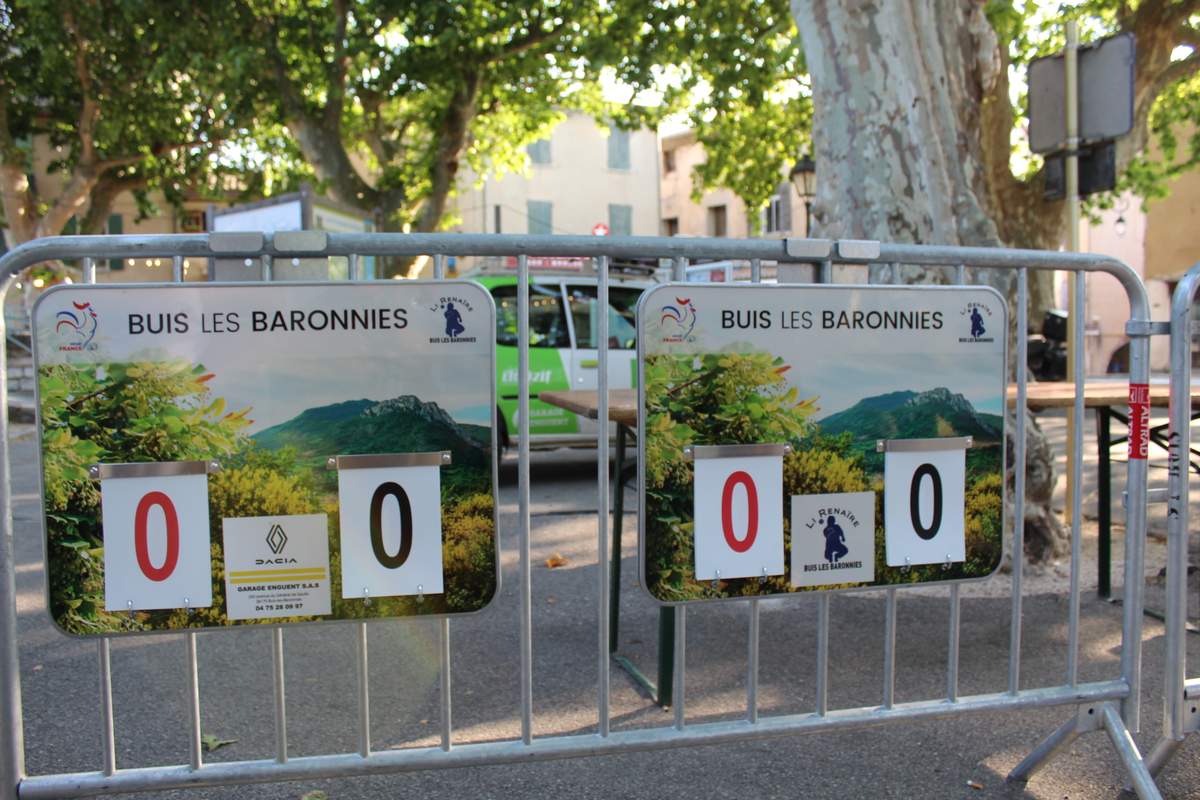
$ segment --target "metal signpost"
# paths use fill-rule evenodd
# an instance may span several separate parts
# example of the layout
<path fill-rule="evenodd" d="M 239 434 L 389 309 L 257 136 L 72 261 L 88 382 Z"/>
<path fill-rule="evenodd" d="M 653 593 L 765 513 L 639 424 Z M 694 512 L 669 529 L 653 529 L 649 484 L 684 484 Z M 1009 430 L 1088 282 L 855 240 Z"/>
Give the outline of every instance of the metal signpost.
<path fill-rule="evenodd" d="M 887 387 L 860 378 L 845 381 L 850 390 L 837 406 L 833 401 L 837 383 L 826 379 L 806 388 L 800 369 L 782 370 L 772 355 L 747 348 L 647 364 L 647 381 L 660 381 L 664 370 L 679 395 L 690 378 L 676 380 L 672 371 L 691 371 L 717 357 L 716 365 L 740 380 L 748 376 L 764 389 L 759 407 L 744 409 L 748 424 L 767 426 L 766 416 L 779 420 L 778 436 L 680 438 L 665 451 L 655 425 L 671 425 L 669 417 L 645 416 L 643 479 L 648 487 L 657 479 L 655 468 L 668 463 L 674 474 L 699 476 L 712 490 L 716 510 L 706 514 L 698 531 L 690 527 L 681 534 L 704 539 L 706 565 L 684 560 L 683 570 L 706 575 L 683 584 L 690 592 L 720 594 L 731 584 L 745 587 L 749 648 L 746 654 L 746 718 L 720 721 L 689 720 L 685 693 L 687 615 L 706 613 L 706 606 L 676 605 L 668 610 L 676 625 L 672 723 L 660 726 L 612 729 L 609 676 L 609 434 L 601 425 L 598 432 L 595 624 L 596 623 L 596 725 L 593 731 L 535 737 L 529 447 L 529 257 L 593 258 L 598 266 L 597 304 L 604 309 L 608 299 L 608 258 L 673 259 L 675 280 L 681 283 L 691 260 L 740 259 L 750 261 L 752 277 L 761 277 L 763 262 L 812 264 L 823 277 L 833 276 L 833 266 L 885 266 L 896 275 L 904 263 L 945 269 L 950 278 L 962 284 L 967 274 L 1016 278 L 1016 353 L 1026 349 L 1027 274 L 1030 269 L 1105 272 L 1119 279 L 1129 298 L 1131 398 L 1148 380 L 1148 301 L 1138 276 L 1123 263 L 1099 255 L 887 244 L 886 243 L 611 237 L 527 237 L 498 235 L 332 235 L 300 240 L 279 234 L 43 238 L 0 257 L 0 275 L 10 276 L 41 260 L 85 258 L 85 276 L 94 280 L 93 258 L 173 258 L 181 278 L 183 257 L 249 259 L 262 268 L 264 284 L 242 285 L 243 301 L 222 294 L 221 286 L 207 289 L 215 303 L 170 306 L 189 293 L 167 294 L 163 288 L 100 289 L 50 294 L 38 311 L 86 312 L 74 303 L 93 303 L 98 337 L 126 331 L 107 348 L 128 336 L 130 313 L 188 313 L 189 330 L 182 336 L 162 334 L 154 346 L 116 350 L 103 363 L 91 363 L 81 339 L 68 340 L 73 325 L 85 340 L 91 323 L 85 314 L 76 316 L 39 345 L 81 349 L 58 352 L 42 378 L 42 409 L 57 409 L 58 420 L 41 419 L 47 471 L 68 470 L 67 495 L 47 496 L 47 504 L 69 497 L 101 504 L 78 540 L 60 539 L 66 549 L 94 550 L 96 536 L 107 542 L 112 529 L 120 552 L 114 554 L 114 567 L 133 577 L 130 587 L 115 586 L 91 602 L 104 604 L 97 617 L 112 617 L 128 627 L 156 627 L 156 622 L 221 613 L 215 627 L 227 627 L 230 614 L 284 614 L 272 617 L 260 632 L 272 642 L 275 756 L 262 759 L 205 763 L 200 745 L 200 702 L 196 634 L 183 634 L 190 715 L 179 726 L 190 733 L 188 763 L 132 767 L 118 762 L 113 716 L 111 633 L 98 636 L 99 690 L 96 705 L 103 727 L 96 767 L 82 771 L 26 774 L 23 718 L 40 710 L 22 701 L 8 449 L 0 457 L 0 797 L 21 799 L 104 795 L 113 792 L 158 790 L 515 763 L 702 745 L 887 725 L 1003 710 L 1016 714 L 1049 707 L 1061 707 L 1066 721 L 1011 774 L 1014 780 L 1025 780 L 1057 751 L 1085 731 L 1105 730 L 1133 785 L 1142 798 L 1159 796 L 1131 737 L 1140 727 L 1142 597 L 1141 597 L 1146 512 L 1145 428 L 1132 437 L 1126 492 L 1125 602 L 1122 611 L 1119 670 L 1080 680 L 1078 662 L 1084 641 L 1079 627 L 1080 497 L 1076 489 L 1065 673 L 1061 678 L 1033 682 L 1022 673 L 1022 559 L 1012 560 L 1011 615 L 998 623 L 1009 629 L 1007 688 L 992 693 L 961 693 L 957 683 L 961 616 L 958 581 L 948 585 L 946 691 L 897 701 L 897 607 L 905 588 L 887 580 L 904 568 L 966 578 L 972 567 L 974 518 L 958 497 L 960 490 L 995 499 L 978 481 L 995 466 L 985 457 L 994 438 L 950 418 L 931 433 L 920 425 L 877 436 L 870 443 L 883 439 L 882 454 L 851 437 L 862 459 L 871 464 L 852 484 L 825 489 L 796 485 L 791 469 L 820 438 L 806 433 L 830 426 L 837 408 L 851 408 Z M 257 311 L 281 312 L 284 328 L 268 333 L 292 341 L 292 351 L 301 357 L 321 352 L 308 329 L 317 306 L 332 311 L 345 300 L 346 307 L 407 308 L 408 328 L 381 331 L 365 337 L 409 335 L 415 347 L 445 349 L 440 361 L 455 361 L 455 347 L 474 353 L 470 346 L 441 341 L 461 336 L 492 340 L 484 331 L 490 319 L 466 284 L 358 284 L 358 259 L 365 256 L 433 256 L 435 277 L 441 278 L 445 256 L 516 257 L 518 275 L 520 424 L 518 453 L 516 582 L 520 667 L 520 739 L 456 742 L 451 720 L 449 620 L 439 618 L 440 742 L 431 746 L 380 750 L 372 746 L 366 623 L 360 623 L 355 662 L 358 671 L 358 747 L 352 751 L 294 756 L 289 751 L 282 625 L 299 611 L 306 620 L 338 616 L 338 608 L 420 607 L 427 567 L 414 577 L 379 571 L 421 562 L 432 554 L 419 552 L 417 527 L 432 538 L 438 515 L 425 516 L 428 497 L 414 498 L 408 482 L 415 479 L 431 497 L 438 481 L 443 495 L 459 484 L 452 472 L 466 465 L 467 452 L 437 443 L 406 446 L 331 446 L 319 437 L 308 437 L 301 424 L 306 409 L 327 409 L 344 398 L 328 398 L 329 385 L 354 376 L 364 363 L 383 359 L 384 370 L 372 370 L 379 382 L 413 376 L 393 376 L 386 358 L 411 358 L 397 346 L 351 351 L 329 369 L 339 380 L 323 381 L 311 391 L 258 356 L 280 394 L 300 403 L 295 409 L 281 407 L 233 432 L 238 437 L 290 440 L 308 457 L 313 485 L 342 500 L 341 515 L 325 514 L 326 531 L 340 530 L 324 542 L 310 508 L 229 510 L 218 489 L 254 457 L 228 448 L 220 426 L 202 436 L 204 445 L 138 452 L 135 459 L 90 430 L 74 407 L 105 400 L 114 390 L 118 365 L 133 383 L 151 376 L 157 386 L 195 401 L 164 404 L 157 415 L 144 414 L 133 398 L 125 405 L 132 413 L 126 424 L 110 430 L 124 433 L 149 431 L 149 438 L 174 442 L 177 414 L 190 415 L 180 431 L 204 431 L 259 399 L 236 380 L 235 361 L 220 362 L 214 352 L 176 351 L 179 341 L 217 341 L 228 334 L 202 332 L 215 313 L 239 304 L 239 327 Z M 761 714 L 758 701 L 759 601 L 755 587 L 767 586 L 788 592 L 830 586 L 825 574 L 845 573 L 845 584 L 883 583 L 884 634 L 877 653 L 884 667 L 880 692 L 830 702 L 830 620 L 836 618 L 838 594 L 823 590 L 819 595 L 813 668 L 817 703 L 809 711 Z M 989 397 L 1003 388 L 1003 372 L 995 369 L 999 342 L 958 342 L 1005 329 L 1003 306 L 989 290 L 810 288 L 811 300 L 787 286 L 738 290 L 737 297 L 755 301 L 740 310 L 766 309 L 775 325 L 779 312 L 823 302 L 840 321 L 842 310 L 854 326 L 855 316 L 889 313 L 882 305 L 911 303 L 890 313 L 941 310 L 948 347 L 976 349 L 981 363 L 978 384 L 962 363 L 938 369 L 941 386 L 899 385 L 919 396 L 943 389 L 964 396 L 974 414 L 989 413 L 986 397 L 974 395 L 975 388 L 990 384 Z M 351 282 L 322 286 L 319 297 L 287 294 L 265 283 L 280 259 L 347 257 Z M 1012 490 L 1013 518 L 1024 519 L 1025 370 L 1017 370 Z M 433 419 L 444 414 L 464 428 L 471 414 L 432 386 L 418 395 Z M 598 327 L 599 419 L 608 419 L 608 316 L 601 314 Z M 244 602 L 228 603 L 229 587 L 267 585 L 244 572 L 295 570 L 287 579 L 298 588 L 244 590 Z M 689 284 L 698 324 L 720 331 L 721 316 L 711 317 L 710 289 Z M 193 537 L 202 536 L 203 504 L 199 495 L 207 484 L 209 545 L 222 544 L 207 563 L 194 554 Z M 184 564 L 210 577 L 211 598 L 191 584 L 171 583 Z M 57 401 L 49 400 L 66 378 L 108 387 L 102 393 L 67 390 Z M 1023 553 L 1023 526 L 1009 526 L 1010 552 Z M 155 301 L 167 306 L 133 306 L 138 292 L 163 292 Z M 476 308 L 456 321 L 448 306 L 462 299 Z M 675 498 L 683 515 L 696 516 L 696 497 Z M 990 305 L 990 317 L 981 310 L 982 335 L 967 304 Z M 780 383 L 799 383 L 795 396 L 770 394 Z M 870 535 L 877 550 L 873 559 L 856 557 Z M 287 563 L 258 564 L 262 547 Z M 932 331 L 889 331 L 891 335 L 934 336 Z M 664 289 L 653 294 L 659 326 Z M 753 499 L 771 505 L 753 520 Z M 795 541 L 796 527 L 821 531 Z M 7 442 L 7 416 L 0 415 L 0 438 Z M 692 313 L 675 302 L 677 323 Z M 284 516 L 263 529 L 255 519 Z M 493 380 L 494 371 L 485 365 L 473 370 Z M 403 533 L 411 514 L 411 550 Z M 217 395 L 226 397 L 226 409 L 212 407 Z M 442 517 L 443 540 L 455 535 Z M 909 499 L 888 511 L 889 498 Z M 185 361 L 168 375 L 163 364 Z M 321 615 L 328 590 L 331 615 Z M 305 332 L 293 331 L 295 319 L 303 320 Z M 1078 451 L 1073 462 L 1077 480 L 1081 468 Z M 1082 398 L 1083 380 L 1076 378 L 1076 393 Z M 443 554 L 444 580 L 452 574 Z M 836 505 L 820 495 L 839 494 Z M 864 578 L 869 562 L 876 578 Z M 229 569 L 215 580 L 218 565 Z M 440 414 L 426 407 L 436 400 Z"/>

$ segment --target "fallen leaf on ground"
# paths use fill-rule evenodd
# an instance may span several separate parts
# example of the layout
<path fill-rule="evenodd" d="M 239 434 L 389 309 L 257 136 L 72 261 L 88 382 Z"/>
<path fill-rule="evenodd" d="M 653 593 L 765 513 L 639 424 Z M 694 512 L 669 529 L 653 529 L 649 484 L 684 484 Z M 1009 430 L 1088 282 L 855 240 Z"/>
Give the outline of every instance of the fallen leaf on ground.
<path fill-rule="evenodd" d="M 977 790 L 983 790 L 984 786 L 980 783 L 972 780 L 968 780 L 967 783 L 967 787 Z"/>
<path fill-rule="evenodd" d="M 567 565 L 569 562 L 567 558 L 558 553 L 555 553 L 545 561 L 547 567 L 553 569 Z"/>
<path fill-rule="evenodd" d="M 222 747 L 236 743 L 238 739 L 220 739 L 219 737 L 209 734 L 204 734 L 202 737 L 202 743 L 206 752 L 212 752 Z"/>

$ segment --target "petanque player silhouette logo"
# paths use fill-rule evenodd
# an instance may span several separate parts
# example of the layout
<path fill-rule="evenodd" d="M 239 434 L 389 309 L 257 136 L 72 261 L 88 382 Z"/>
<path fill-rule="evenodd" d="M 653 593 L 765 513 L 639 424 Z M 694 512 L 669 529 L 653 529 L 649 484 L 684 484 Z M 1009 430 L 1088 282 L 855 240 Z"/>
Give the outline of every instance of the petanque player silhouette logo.
<path fill-rule="evenodd" d="M 447 302 L 444 314 L 446 321 L 445 334 L 452 339 L 456 337 L 465 331 L 465 327 L 462 322 L 461 313 L 454 306 L 453 302 Z"/>
<path fill-rule="evenodd" d="M 971 337 L 977 339 L 984 335 L 985 329 L 982 316 L 977 308 L 972 308 L 970 317 L 971 323 Z"/>
<path fill-rule="evenodd" d="M 836 563 L 849 552 L 845 544 L 845 535 L 841 527 L 836 521 L 834 516 L 828 516 L 826 525 L 823 531 L 826 541 L 826 545 L 824 557 L 829 563 Z"/>

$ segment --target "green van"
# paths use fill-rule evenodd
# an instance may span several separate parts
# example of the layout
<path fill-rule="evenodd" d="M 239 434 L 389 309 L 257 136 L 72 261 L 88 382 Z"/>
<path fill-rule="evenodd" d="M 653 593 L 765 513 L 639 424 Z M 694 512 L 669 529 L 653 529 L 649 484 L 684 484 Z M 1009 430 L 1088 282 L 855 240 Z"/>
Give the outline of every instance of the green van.
<path fill-rule="evenodd" d="M 542 391 L 596 389 L 598 381 L 598 350 L 597 277 L 582 272 L 569 274 L 532 274 L 530 281 L 530 447 L 551 447 L 594 444 L 598 428 L 597 423 L 536 399 Z M 502 446 L 516 445 L 518 426 L 518 339 L 517 278 L 515 274 L 480 274 L 470 276 L 488 289 L 494 297 L 496 308 L 498 439 Z M 610 389 L 633 388 L 636 375 L 636 343 L 635 308 L 642 292 L 654 284 L 646 270 L 635 279 L 614 271 L 609 281 L 609 343 L 608 384 Z"/>

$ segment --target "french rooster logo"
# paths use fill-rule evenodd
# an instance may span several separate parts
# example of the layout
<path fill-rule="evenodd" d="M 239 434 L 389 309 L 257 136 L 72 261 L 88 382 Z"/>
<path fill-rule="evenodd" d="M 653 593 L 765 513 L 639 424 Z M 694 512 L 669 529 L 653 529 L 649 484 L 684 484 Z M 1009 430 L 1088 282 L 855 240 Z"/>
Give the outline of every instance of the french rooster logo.
<path fill-rule="evenodd" d="M 690 336 L 696 324 L 697 318 L 696 310 L 690 299 L 676 297 L 674 305 L 670 304 L 664 305 L 661 310 L 660 325 L 666 341 L 684 341 Z"/>
<path fill-rule="evenodd" d="M 72 302 L 75 311 L 68 310 L 60 311 L 56 314 L 57 321 L 55 330 L 65 341 L 60 349 L 67 350 L 81 350 L 88 349 L 95 337 L 98 325 L 98 317 L 90 302 L 80 303 Z"/>

